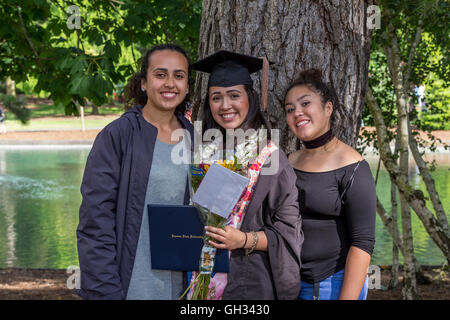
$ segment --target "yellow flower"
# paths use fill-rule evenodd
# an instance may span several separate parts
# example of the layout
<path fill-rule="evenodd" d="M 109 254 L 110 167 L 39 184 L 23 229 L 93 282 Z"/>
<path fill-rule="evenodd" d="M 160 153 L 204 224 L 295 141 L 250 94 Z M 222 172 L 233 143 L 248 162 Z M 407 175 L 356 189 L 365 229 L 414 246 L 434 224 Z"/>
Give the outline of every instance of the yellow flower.
<path fill-rule="evenodd" d="M 228 169 L 233 171 L 237 171 L 238 169 L 238 168 L 234 160 L 222 160 L 218 162 L 218 164 Z"/>
<path fill-rule="evenodd" d="M 210 168 L 210 164 L 202 164 L 202 167 L 205 173 L 206 175 L 206 173 L 209 169 Z"/>

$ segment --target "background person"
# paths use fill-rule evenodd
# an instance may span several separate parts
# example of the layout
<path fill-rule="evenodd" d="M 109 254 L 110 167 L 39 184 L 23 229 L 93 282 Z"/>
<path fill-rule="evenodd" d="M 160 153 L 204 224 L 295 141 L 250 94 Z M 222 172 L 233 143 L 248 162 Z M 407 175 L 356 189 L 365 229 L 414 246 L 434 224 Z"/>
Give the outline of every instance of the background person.
<path fill-rule="evenodd" d="M 5 113 L 4 109 L 0 106 L 0 133 L 3 134 L 7 132 L 6 127 L 4 123 L 5 117 Z"/>
<path fill-rule="evenodd" d="M 421 108 L 421 112 L 427 112 L 427 110 L 425 98 L 425 86 L 421 83 L 420 83 L 418 88 L 417 86 L 416 94 L 418 99 L 419 107 Z"/>

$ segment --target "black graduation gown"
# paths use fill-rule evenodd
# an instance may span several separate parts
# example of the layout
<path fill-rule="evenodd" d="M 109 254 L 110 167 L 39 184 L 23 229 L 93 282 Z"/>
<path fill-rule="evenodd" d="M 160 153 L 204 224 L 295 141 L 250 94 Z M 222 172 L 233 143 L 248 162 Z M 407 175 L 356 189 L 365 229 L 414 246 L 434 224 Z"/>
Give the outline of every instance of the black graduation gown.
<path fill-rule="evenodd" d="M 259 299 L 264 300 L 281 299 L 279 300 L 297 299 L 300 291 L 301 247 L 303 243 L 303 233 L 301 229 L 301 218 L 298 205 L 298 192 L 296 186 L 296 176 L 283 151 L 279 150 L 272 153 L 269 159 L 273 161 L 278 159 L 279 169 L 274 175 L 259 175 L 254 194 L 241 226 L 241 231 L 247 232 L 254 231 L 264 231 L 268 241 L 268 252 L 254 251 L 247 257 L 243 249 L 237 249 L 232 251 L 230 262 L 230 272 L 228 276 L 228 282 L 223 295 L 223 299 L 240 300 Z"/>

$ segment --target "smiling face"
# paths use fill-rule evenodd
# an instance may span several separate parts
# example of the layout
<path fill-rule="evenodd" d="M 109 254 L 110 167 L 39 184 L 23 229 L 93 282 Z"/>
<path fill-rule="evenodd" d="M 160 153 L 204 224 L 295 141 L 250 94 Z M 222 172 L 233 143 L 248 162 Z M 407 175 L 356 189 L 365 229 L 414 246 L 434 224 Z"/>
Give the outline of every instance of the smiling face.
<path fill-rule="evenodd" d="M 141 80 L 141 87 L 146 90 L 147 98 L 147 106 L 163 111 L 174 111 L 177 106 L 183 101 L 186 96 L 188 88 L 188 61 L 182 54 L 176 51 L 168 50 L 161 50 L 153 52 L 149 58 L 149 66 L 147 70 L 147 78 Z"/>
<path fill-rule="evenodd" d="M 331 102 L 326 102 L 324 106 L 320 96 L 320 95 L 303 85 L 299 85 L 294 87 L 287 93 L 285 103 L 286 121 L 291 131 L 302 141 L 310 141 L 322 135 L 330 129 L 330 119 L 333 108 Z"/>
<path fill-rule="evenodd" d="M 240 127 L 246 118 L 249 111 L 249 99 L 244 85 L 238 85 L 230 87 L 217 87 L 213 86 L 209 88 L 209 104 L 212 116 L 219 126 L 225 129 L 235 129 Z"/>

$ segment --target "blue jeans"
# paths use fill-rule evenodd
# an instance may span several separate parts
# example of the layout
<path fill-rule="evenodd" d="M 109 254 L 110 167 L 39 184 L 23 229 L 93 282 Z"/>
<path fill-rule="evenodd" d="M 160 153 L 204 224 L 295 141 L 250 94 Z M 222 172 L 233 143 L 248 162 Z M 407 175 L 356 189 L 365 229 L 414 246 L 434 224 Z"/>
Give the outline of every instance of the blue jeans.
<path fill-rule="evenodd" d="M 345 269 L 342 269 L 329 277 L 316 284 L 318 288 L 318 300 L 338 300 L 343 282 Z M 300 300 L 314 300 L 314 284 L 302 281 L 301 282 L 301 291 L 299 297 Z M 368 288 L 368 277 L 366 276 L 365 282 L 358 298 L 358 300 L 366 300 L 367 296 Z"/>

